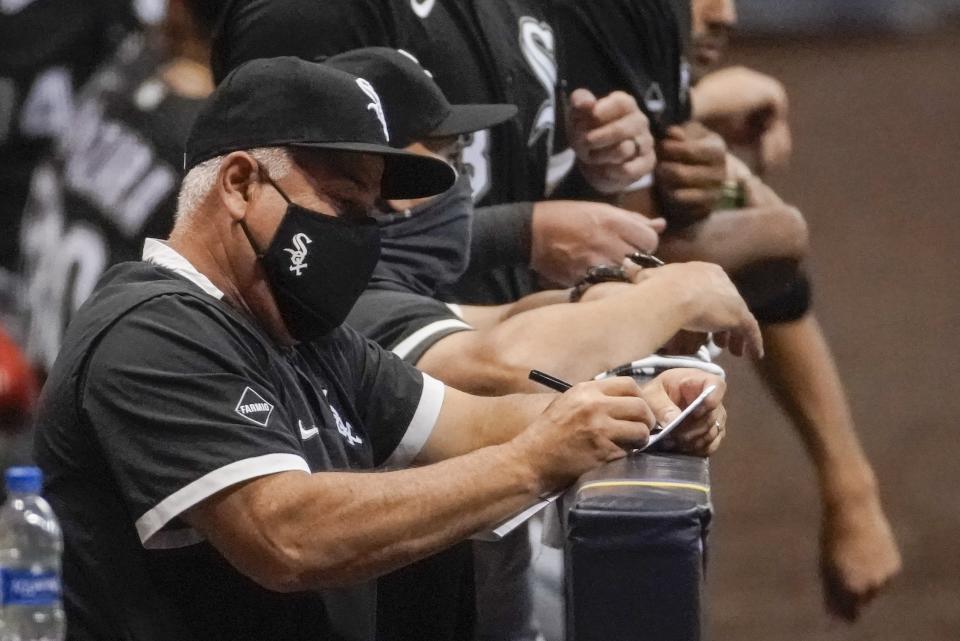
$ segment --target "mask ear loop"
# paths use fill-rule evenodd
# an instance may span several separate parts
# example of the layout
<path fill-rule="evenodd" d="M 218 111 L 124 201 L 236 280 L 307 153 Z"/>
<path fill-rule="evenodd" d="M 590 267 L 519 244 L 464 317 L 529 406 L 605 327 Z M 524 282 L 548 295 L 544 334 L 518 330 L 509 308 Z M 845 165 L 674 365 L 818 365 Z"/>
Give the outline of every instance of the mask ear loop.
<path fill-rule="evenodd" d="M 246 223 L 245 217 L 239 220 L 241 228 L 254 251 L 255 255 L 258 259 L 262 259 L 266 253 L 259 249 Z M 275 182 L 263 166 L 257 161 L 258 172 L 281 196 L 286 201 L 289 206 L 292 202 L 286 194 Z"/>

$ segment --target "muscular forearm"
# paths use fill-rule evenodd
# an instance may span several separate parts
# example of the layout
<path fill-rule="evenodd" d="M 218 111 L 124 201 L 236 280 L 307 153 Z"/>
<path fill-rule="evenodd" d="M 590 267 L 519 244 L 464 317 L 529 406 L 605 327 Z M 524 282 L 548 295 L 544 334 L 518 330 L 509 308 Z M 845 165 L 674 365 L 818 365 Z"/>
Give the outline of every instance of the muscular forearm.
<path fill-rule="evenodd" d="M 855 495 L 872 494 L 875 490 L 875 478 L 856 435 L 842 385 L 828 346 L 814 317 L 810 313 L 798 322 L 767 325 L 763 329 L 767 357 L 758 363 L 765 380 L 791 418 L 817 470 L 825 502 L 829 503 Z"/>
<path fill-rule="evenodd" d="M 802 260 L 808 252 L 808 233 L 805 221 L 796 209 L 783 204 L 717 211 L 702 221 L 678 234 L 667 234 L 662 238 L 658 254 L 668 262 L 680 262 L 698 260 L 719 264 L 728 272 L 735 273 L 746 267 L 760 262 L 774 260 Z"/>
<path fill-rule="evenodd" d="M 544 307 L 515 316 L 502 323 L 484 337 L 484 343 L 495 352 L 497 361 L 515 372 L 512 390 L 537 389 L 525 377 L 530 368 L 539 368 L 571 381 L 588 380 L 599 372 L 632 359 L 648 355 L 660 347 L 688 322 L 689 308 L 686 292 L 666 279 L 652 278 L 630 288 L 621 295 L 588 302 Z"/>
<path fill-rule="evenodd" d="M 420 468 L 384 473 L 282 473 L 251 482 L 188 518 L 233 565 L 269 590 L 298 591 L 346 585 L 370 579 L 436 552 L 519 511 L 542 491 L 535 474 L 514 446 L 504 445 L 484 449 L 458 459 Z M 237 526 L 246 529 L 241 536 L 233 530 Z"/>
<path fill-rule="evenodd" d="M 528 295 L 513 303 L 501 305 L 461 305 L 461 312 L 463 320 L 479 331 L 494 327 L 506 319 L 523 312 L 549 305 L 569 302 L 570 294 L 570 289 L 546 290 Z"/>
<path fill-rule="evenodd" d="M 545 393 L 542 387 L 535 390 L 540 394 L 513 394 L 492 398 L 476 396 L 448 387 L 440 414 L 433 431 L 416 460 L 417 464 L 431 463 L 459 456 L 489 446 L 505 443 L 520 433 L 538 417 L 556 396 L 552 393 Z M 470 429 L 463 429 L 463 425 L 470 425 Z"/>

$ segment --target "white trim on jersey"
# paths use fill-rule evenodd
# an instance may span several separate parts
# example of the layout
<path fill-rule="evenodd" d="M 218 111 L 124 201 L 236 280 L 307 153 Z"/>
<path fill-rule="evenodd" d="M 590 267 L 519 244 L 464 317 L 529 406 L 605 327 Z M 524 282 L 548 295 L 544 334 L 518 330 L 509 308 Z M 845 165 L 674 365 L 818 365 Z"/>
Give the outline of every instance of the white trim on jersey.
<path fill-rule="evenodd" d="M 423 386 L 420 401 L 407 429 L 400 442 L 381 467 L 388 468 L 403 468 L 409 466 L 420 452 L 433 431 L 439 416 L 445 394 L 445 384 L 423 373 Z"/>
<path fill-rule="evenodd" d="M 455 319 L 446 319 L 431 323 L 414 332 L 395 346 L 391 351 L 401 359 L 405 358 L 422 343 L 437 334 L 452 329 L 473 330 L 473 327 L 461 320 Z"/>
<path fill-rule="evenodd" d="M 208 473 L 178 490 L 164 499 L 138 519 L 135 524 L 143 546 L 148 549 L 179 547 L 196 543 L 199 539 L 187 536 L 192 530 L 179 530 L 167 533 L 159 532 L 165 525 L 182 513 L 218 492 L 231 486 L 255 478 L 286 471 L 311 471 L 305 459 L 300 455 L 288 453 L 275 453 L 235 461 Z"/>
<path fill-rule="evenodd" d="M 653 172 L 645 175 L 624 189 L 624 192 L 631 192 L 649 188 L 653 185 L 654 179 Z"/>
<path fill-rule="evenodd" d="M 144 243 L 142 256 L 143 260 L 169 269 L 192 282 L 202 289 L 207 294 L 218 299 L 222 299 L 224 295 L 208 278 L 201 273 L 184 257 L 173 249 L 165 242 L 157 239 L 147 238 Z"/>
<path fill-rule="evenodd" d="M 572 148 L 569 148 L 550 156 L 548 162 L 546 182 L 546 191 L 547 195 L 551 194 L 556 187 L 570 172 L 573 168 L 576 162 L 576 154 Z"/>
<path fill-rule="evenodd" d="M 455 314 L 458 318 L 462 319 L 464 318 L 462 309 L 461 305 L 454 303 L 444 303 L 449 310 Z"/>

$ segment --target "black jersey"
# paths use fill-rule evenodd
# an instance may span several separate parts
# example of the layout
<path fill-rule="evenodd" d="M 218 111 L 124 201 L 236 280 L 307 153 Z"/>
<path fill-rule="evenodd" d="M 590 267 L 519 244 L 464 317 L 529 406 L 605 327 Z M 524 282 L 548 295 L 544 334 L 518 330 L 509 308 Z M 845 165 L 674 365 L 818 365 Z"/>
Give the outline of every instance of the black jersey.
<path fill-rule="evenodd" d="M 454 103 L 513 103 L 520 109 L 516 119 L 470 136 L 463 154 L 477 206 L 475 227 L 498 216 L 497 226 L 518 236 L 521 242 L 530 243 L 523 225 L 502 224 L 504 217 L 522 217 L 528 229 L 531 212 L 529 203 L 544 199 L 573 166 L 574 154 L 565 144 L 561 74 L 550 0 L 338 0 L 305 3 L 300 0 L 237 0 L 226 14 L 221 31 L 215 39 L 213 61 L 215 76 L 221 79 L 230 69 L 251 58 L 293 54 L 313 61 L 358 47 L 385 46 L 410 50 L 431 73 L 447 97 Z M 501 303 L 514 300 L 535 289 L 533 279 L 524 262 L 529 256 L 527 247 L 510 252 L 513 263 L 478 275 L 472 269 L 468 279 L 446 295 L 471 303 Z M 498 247 L 477 245 L 497 240 L 491 234 L 475 233 L 474 258 L 482 262 L 486 254 L 501 255 Z M 510 244 L 510 239 L 500 238 L 500 245 Z"/>
<path fill-rule="evenodd" d="M 570 87 L 586 87 L 599 96 L 618 90 L 632 94 L 651 122 L 651 129 L 656 137 L 661 137 L 666 127 L 687 121 L 690 116 L 689 86 L 690 72 L 684 54 L 684 19 L 677 15 L 677 0 L 556 0 L 556 17 L 564 57 L 570 61 L 566 71 Z"/>
<path fill-rule="evenodd" d="M 473 328 L 459 317 L 457 305 L 446 304 L 426 296 L 408 291 L 392 291 L 381 288 L 368 288 L 360 297 L 348 316 L 347 323 L 364 336 L 408 362 L 415 365 L 427 350 L 444 337 L 463 331 L 469 331 Z"/>
<path fill-rule="evenodd" d="M 17 231 L 33 167 L 55 138 L 69 127 L 72 119 L 74 93 L 100 63 L 108 57 L 127 31 L 135 26 L 130 0 L 14 0 L 2 3 L 0 10 L 0 195 L 0 224 L 5 232 L 0 238 L 0 269 L 17 270 Z"/>
<path fill-rule="evenodd" d="M 201 101 L 176 95 L 155 75 L 163 58 L 140 33 L 127 37 L 114 58 L 90 79 L 79 95 L 71 128 L 59 138 L 51 154 L 38 165 L 33 177 L 21 234 L 22 273 L 25 285 L 24 303 L 28 318 L 26 349 L 32 360 L 45 369 L 51 366 L 60 346 L 61 338 L 72 313 L 85 300 L 106 268 L 115 263 L 139 258 L 144 237 L 165 237 L 171 228 L 181 173 L 184 141 Z"/>
<path fill-rule="evenodd" d="M 45 474 L 45 494 L 59 517 L 65 540 L 63 571 L 71 640 L 202 641 L 355 639 L 374 620 L 372 599 L 365 589 L 283 594 L 269 592 L 241 574 L 179 516 L 216 492 L 251 478 L 284 471 L 365 470 L 379 465 L 404 466 L 414 458 L 432 430 L 442 404 L 444 387 L 345 327 L 316 342 L 289 349 L 278 348 L 257 325 L 219 298 L 216 288 L 170 248 L 153 240 L 147 249 L 157 263 L 125 263 L 111 269 L 73 321 L 41 399 L 35 457 Z"/>

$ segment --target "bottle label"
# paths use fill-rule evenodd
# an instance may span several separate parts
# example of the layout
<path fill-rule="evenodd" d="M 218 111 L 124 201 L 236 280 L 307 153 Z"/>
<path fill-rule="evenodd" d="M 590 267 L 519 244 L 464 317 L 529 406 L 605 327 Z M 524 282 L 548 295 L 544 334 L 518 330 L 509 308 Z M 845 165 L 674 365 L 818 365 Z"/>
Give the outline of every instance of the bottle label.
<path fill-rule="evenodd" d="M 33 573 L 27 569 L 16 569 L 0 568 L 0 605 L 4 606 L 17 605 L 52 605 L 60 602 L 60 583 L 58 575 L 54 570 L 41 573 Z"/>

